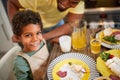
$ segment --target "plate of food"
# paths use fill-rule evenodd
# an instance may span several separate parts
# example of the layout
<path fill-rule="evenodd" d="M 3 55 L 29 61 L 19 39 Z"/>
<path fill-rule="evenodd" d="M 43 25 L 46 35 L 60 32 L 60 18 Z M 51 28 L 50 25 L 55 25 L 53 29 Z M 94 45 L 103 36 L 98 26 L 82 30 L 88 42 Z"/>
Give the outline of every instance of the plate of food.
<path fill-rule="evenodd" d="M 120 77 L 120 50 L 112 49 L 114 50 L 110 50 L 103 52 L 101 52 L 99 57 L 98 57 L 96 61 L 98 63 L 96 65 L 98 70 L 103 76 L 108 77 L 111 75 L 115 75 Z"/>
<path fill-rule="evenodd" d="M 99 74 L 96 68 L 96 63 L 93 59 L 86 55 L 79 53 L 67 53 L 65 54 L 64 54 L 58 57 L 52 61 L 48 67 L 47 74 L 49 80 L 91 80 L 95 78 L 95 77 L 99 77 Z"/>
<path fill-rule="evenodd" d="M 118 29 L 114 29 L 109 28 L 105 29 L 96 34 L 96 38 L 98 38 L 101 42 L 102 46 L 113 49 L 120 49 L 120 30 Z"/>

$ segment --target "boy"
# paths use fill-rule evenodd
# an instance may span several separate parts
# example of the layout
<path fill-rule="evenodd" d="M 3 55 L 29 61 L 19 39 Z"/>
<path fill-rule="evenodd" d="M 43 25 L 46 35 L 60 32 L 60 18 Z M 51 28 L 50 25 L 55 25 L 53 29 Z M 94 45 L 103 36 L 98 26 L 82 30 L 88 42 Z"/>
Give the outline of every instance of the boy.
<path fill-rule="evenodd" d="M 13 19 L 12 18 L 12 23 L 13 31 L 14 35 L 19 43 L 22 44 L 23 48 L 22 46 L 22 51 L 21 51 L 18 53 L 14 63 L 14 69 L 15 75 L 17 79 L 18 80 L 43 80 L 44 75 L 44 71 L 42 71 L 43 69 L 42 70 L 43 63 L 44 65 L 49 55 L 48 50 L 46 46 L 45 40 L 43 39 L 42 34 L 42 25 L 43 27 L 40 16 L 37 12 L 34 12 L 30 10 L 23 10 L 21 11 L 20 11 L 16 14 L 15 15 Z"/>

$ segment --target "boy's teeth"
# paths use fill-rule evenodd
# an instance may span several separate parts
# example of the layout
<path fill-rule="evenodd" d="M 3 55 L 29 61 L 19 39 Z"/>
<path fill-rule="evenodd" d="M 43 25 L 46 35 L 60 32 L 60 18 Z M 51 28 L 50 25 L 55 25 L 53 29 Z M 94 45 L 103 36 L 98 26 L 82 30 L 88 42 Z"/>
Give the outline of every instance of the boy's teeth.
<path fill-rule="evenodd" d="M 38 46 L 38 43 L 33 43 L 32 45 L 34 46 Z"/>

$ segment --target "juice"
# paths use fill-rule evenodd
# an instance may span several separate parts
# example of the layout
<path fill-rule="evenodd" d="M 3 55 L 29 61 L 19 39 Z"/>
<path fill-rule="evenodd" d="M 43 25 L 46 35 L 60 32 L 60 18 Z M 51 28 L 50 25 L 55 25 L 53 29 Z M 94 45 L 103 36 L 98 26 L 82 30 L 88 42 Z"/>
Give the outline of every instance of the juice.
<path fill-rule="evenodd" d="M 72 45 L 73 49 L 78 50 L 80 50 L 86 47 L 86 36 L 84 32 L 76 31 L 77 32 L 73 32 L 72 35 Z"/>
<path fill-rule="evenodd" d="M 79 20 L 77 24 L 76 22 L 76 26 L 74 26 L 72 34 L 72 48 L 76 50 L 81 50 L 85 48 L 86 46 L 86 30 L 87 22 L 85 20 L 81 20 L 80 22 Z"/>
<path fill-rule="evenodd" d="M 100 53 L 101 49 L 101 45 L 100 41 L 99 41 L 96 39 L 92 39 L 90 42 L 91 48 L 91 52 L 95 54 Z"/>

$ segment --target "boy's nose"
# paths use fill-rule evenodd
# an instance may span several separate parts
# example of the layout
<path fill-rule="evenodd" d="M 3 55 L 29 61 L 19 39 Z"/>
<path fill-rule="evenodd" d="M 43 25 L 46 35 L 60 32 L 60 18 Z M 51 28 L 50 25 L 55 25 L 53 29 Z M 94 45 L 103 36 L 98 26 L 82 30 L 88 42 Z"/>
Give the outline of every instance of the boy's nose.
<path fill-rule="evenodd" d="M 35 41 L 39 38 L 37 36 L 33 36 L 32 40 Z"/>

